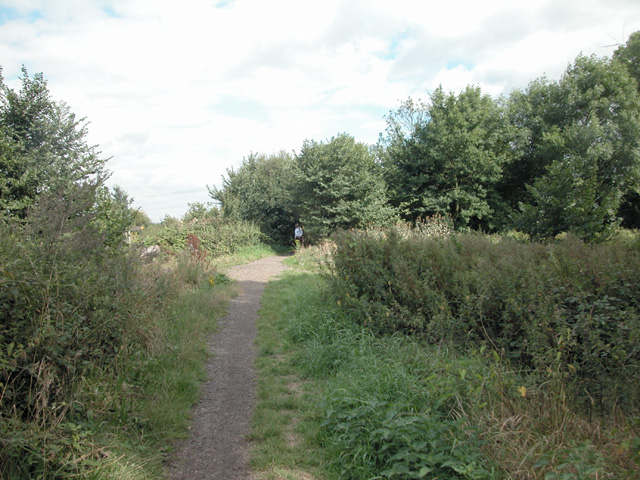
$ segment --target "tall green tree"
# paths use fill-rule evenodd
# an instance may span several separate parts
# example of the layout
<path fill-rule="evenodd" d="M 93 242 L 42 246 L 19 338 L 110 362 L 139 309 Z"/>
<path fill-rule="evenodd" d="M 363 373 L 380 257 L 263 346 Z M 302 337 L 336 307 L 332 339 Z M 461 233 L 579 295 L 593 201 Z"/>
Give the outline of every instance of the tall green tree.
<path fill-rule="evenodd" d="M 296 177 L 294 202 L 301 222 L 310 238 L 315 239 L 327 237 L 339 229 L 364 228 L 370 226 L 387 224 L 395 219 L 395 210 L 388 205 L 386 187 L 382 174 L 381 166 L 377 163 L 371 148 L 346 134 L 341 134 L 325 142 L 305 141 L 300 152 L 296 157 Z"/>
<path fill-rule="evenodd" d="M 488 95 L 483 95 L 479 87 L 468 87 L 458 95 L 445 93 L 441 87 L 432 93 L 428 104 L 417 104 L 410 100 L 388 118 L 387 136 L 383 141 L 386 145 L 386 155 L 385 164 L 392 201 L 401 211 L 404 217 L 411 220 L 436 214 L 450 216 L 458 228 L 494 228 L 494 204 L 498 203 L 494 186 L 500 178 L 503 165 L 508 157 L 507 126 L 500 105 Z"/>
<path fill-rule="evenodd" d="M 618 212 L 623 196 L 638 185 L 640 170 L 640 101 L 635 82 L 624 67 L 618 62 L 603 58 L 579 56 L 567 70 L 559 82 L 536 81 L 525 94 L 517 92 L 512 96 L 512 117 L 520 130 L 516 141 L 518 156 L 509 166 L 505 179 L 513 181 L 509 197 L 512 203 L 518 202 L 521 211 L 518 222 L 520 228 L 538 237 L 549 237 L 568 230 L 587 240 L 606 239 L 619 224 Z"/>
<path fill-rule="evenodd" d="M 631 34 L 625 44 L 619 46 L 615 51 L 613 55 L 613 58 L 621 63 L 626 67 L 630 74 L 638 83 L 638 88 L 640 91 L 640 30 Z"/>
<path fill-rule="evenodd" d="M 640 92 L 640 30 L 630 35 L 626 43 L 619 46 L 613 54 L 613 58 L 622 63 L 636 81 Z M 622 222 L 622 226 L 629 228 L 640 228 L 640 187 L 628 191 L 622 199 L 619 213 Z"/>
<path fill-rule="evenodd" d="M 285 243 L 290 240 L 296 218 L 293 201 L 294 161 L 293 155 L 284 151 L 270 155 L 252 153 L 246 157 L 238 169 L 228 169 L 226 177 L 223 177 L 221 188 L 209 187 L 210 196 L 220 203 L 223 214 L 229 218 L 253 222 L 259 226 L 262 232 L 276 242 Z"/>
<path fill-rule="evenodd" d="M 87 120 L 77 118 L 64 102 L 57 102 L 52 99 L 42 72 L 31 77 L 23 66 L 21 81 L 21 89 L 17 92 L 9 88 L 0 80 L 0 171 L 2 175 L 0 182 L 0 209 L 5 213 L 20 216 L 24 216 L 37 197 L 44 192 L 58 192 L 83 183 L 98 185 L 108 176 L 105 167 L 106 161 L 94 147 L 86 142 L 87 130 Z"/>

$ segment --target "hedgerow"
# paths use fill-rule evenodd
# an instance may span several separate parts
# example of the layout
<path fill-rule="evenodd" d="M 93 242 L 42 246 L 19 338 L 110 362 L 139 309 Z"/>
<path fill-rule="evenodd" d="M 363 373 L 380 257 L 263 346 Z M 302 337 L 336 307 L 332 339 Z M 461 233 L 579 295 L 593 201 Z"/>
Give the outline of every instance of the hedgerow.
<path fill-rule="evenodd" d="M 201 258 L 182 251 L 176 255 L 170 270 L 163 264 L 145 262 L 138 249 L 109 243 L 91 215 L 76 210 L 73 199 L 62 198 L 55 209 L 33 209 L 24 220 L 0 219 L 0 479 L 124 478 L 141 479 L 160 478 L 163 457 L 172 439 L 185 432 L 190 407 L 197 397 L 203 373 L 201 366 L 207 354 L 206 334 L 212 330 L 228 296 L 221 287 L 228 279 L 210 268 Z"/>
<path fill-rule="evenodd" d="M 250 222 L 232 220 L 227 218 L 202 216 L 183 221 L 179 221 L 175 219 L 168 219 L 160 224 L 151 226 L 145 233 L 142 240 L 145 246 L 158 245 L 167 252 L 174 253 L 193 247 L 193 243 L 189 246 L 190 239 L 197 238 L 198 249 L 211 256 L 216 256 L 235 253 L 242 247 L 260 245 L 266 238 L 261 232 L 258 226 Z"/>
<path fill-rule="evenodd" d="M 335 236 L 335 248 L 328 279 L 339 302 L 364 325 L 382 334 L 399 331 L 419 335 L 431 343 L 452 342 L 462 347 L 488 346 L 521 369 L 538 374 L 542 383 L 552 374 L 574 395 L 576 406 L 603 416 L 617 410 L 636 411 L 640 398 L 640 291 L 640 239 L 637 235 L 621 236 L 605 244 L 586 244 L 571 235 L 549 244 L 522 242 L 509 237 L 472 234 L 436 236 L 402 234 L 396 228 L 382 232 L 344 232 Z"/>

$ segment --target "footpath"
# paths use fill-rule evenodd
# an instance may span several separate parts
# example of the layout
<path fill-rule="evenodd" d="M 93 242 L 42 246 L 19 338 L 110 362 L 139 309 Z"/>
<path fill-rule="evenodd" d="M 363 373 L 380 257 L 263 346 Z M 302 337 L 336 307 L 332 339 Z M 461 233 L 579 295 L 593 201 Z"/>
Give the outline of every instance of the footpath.
<path fill-rule="evenodd" d="M 254 364 L 257 313 L 264 288 L 267 282 L 284 271 L 283 257 L 271 256 L 251 263 L 234 267 L 226 273 L 239 284 L 240 292 L 230 303 L 228 314 L 219 321 L 219 329 L 211 338 L 209 344 L 213 354 L 207 366 L 208 380 L 203 384 L 200 402 L 194 407 L 189 437 L 179 444 L 166 471 L 168 479 L 175 480 L 246 480 L 251 478 L 251 473 L 247 465 L 249 443 L 247 439 L 250 429 L 250 421 L 255 403 L 256 375 Z"/>

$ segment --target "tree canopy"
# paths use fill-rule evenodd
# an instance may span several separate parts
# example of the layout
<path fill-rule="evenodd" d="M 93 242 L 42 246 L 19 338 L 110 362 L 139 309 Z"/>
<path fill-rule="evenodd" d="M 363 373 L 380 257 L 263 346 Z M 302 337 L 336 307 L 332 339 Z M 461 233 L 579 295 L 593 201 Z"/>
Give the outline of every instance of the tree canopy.
<path fill-rule="evenodd" d="M 97 185 L 103 182 L 108 175 L 105 166 L 107 159 L 101 158 L 97 148 L 86 143 L 87 125 L 86 119 L 78 119 L 64 102 L 57 102 L 52 99 L 42 72 L 31 77 L 23 66 L 21 81 L 21 89 L 17 92 L 7 87 L 0 77 L 0 170 L 3 174 L 0 183 L 0 210 L 24 217 L 28 207 L 33 204 L 38 195 L 44 192 L 59 192 L 82 183 Z"/>
<path fill-rule="evenodd" d="M 296 220 L 295 208 L 292 202 L 293 197 L 292 192 L 294 162 L 293 155 L 284 151 L 270 155 L 252 153 L 244 159 L 238 169 L 227 169 L 227 175 L 223 179 L 221 188 L 209 187 L 210 196 L 220 203 L 224 215 L 230 218 L 254 222 L 258 225 L 263 233 L 276 242 L 286 242 L 292 234 L 293 225 Z"/>
<path fill-rule="evenodd" d="M 302 223 L 306 225 L 306 229 L 311 235 L 319 238 L 326 237 L 338 229 L 363 228 L 369 226 L 386 224 L 394 218 L 395 214 L 387 199 L 387 188 L 383 178 L 381 166 L 377 163 L 371 149 L 365 144 L 358 142 L 350 135 L 341 134 L 325 142 L 305 141 L 300 152 L 296 157 L 295 198 L 296 210 Z"/>
<path fill-rule="evenodd" d="M 605 58 L 579 56 L 558 82 L 538 81 L 532 83 L 526 92 L 514 92 L 511 98 L 510 117 L 518 132 L 514 140 L 516 155 L 508 167 L 502 183 L 502 192 L 516 211 L 516 226 L 536 236 L 546 238 L 568 230 L 587 240 L 606 238 L 619 224 L 618 213 L 623 196 L 638 186 L 640 169 L 640 102 L 635 82 L 619 63 Z"/>
<path fill-rule="evenodd" d="M 44 232 L 51 230 L 51 236 L 64 225 L 83 225 L 83 229 L 91 230 L 104 246 L 115 247 L 125 239 L 124 234 L 134 221 L 137 213 L 130 208 L 132 201 L 124 190 L 117 186 L 111 189 L 104 185 L 109 173 L 106 168 L 107 159 L 102 157 L 96 146 L 87 143 L 88 123 L 84 118 L 78 119 L 65 103 L 52 98 L 42 72 L 31 76 L 23 66 L 20 91 L 15 91 L 6 86 L 0 73 L 0 215 L 13 221 L 21 221 L 29 228 Z"/>
<path fill-rule="evenodd" d="M 392 201 L 401 211 L 404 217 L 411 220 L 436 214 L 450 216 L 457 227 L 476 227 L 490 225 L 493 214 L 491 198 L 495 183 L 500 179 L 502 167 L 508 156 L 507 127 L 498 104 L 489 95 L 483 95 L 479 87 L 468 87 L 458 95 L 447 93 L 441 88 L 432 93 L 428 104 L 406 103 L 388 118 L 387 138 L 383 140 L 388 148 L 385 163 Z"/>

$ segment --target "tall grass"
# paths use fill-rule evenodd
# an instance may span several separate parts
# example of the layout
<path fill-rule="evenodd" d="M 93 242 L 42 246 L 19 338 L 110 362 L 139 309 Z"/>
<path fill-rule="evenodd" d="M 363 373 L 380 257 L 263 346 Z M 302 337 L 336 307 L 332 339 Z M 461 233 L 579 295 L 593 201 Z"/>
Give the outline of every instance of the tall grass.
<path fill-rule="evenodd" d="M 272 472 L 287 471 L 294 478 L 351 478 L 355 479 L 468 478 L 563 480 L 618 478 L 637 478 L 640 473 L 640 440 L 634 415 L 617 408 L 613 414 L 602 417 L 595 408 L 589 416 L 571 394 L 566 374 L 556 365 L 544 372 L 527 369 L 488 342 L 463 338 L 442 338 L 437 342 L 429 342 L 433 337 L 412 334 L 412 328 L 382 336 L 371 310 L 360 310 L 351 305 L 345 293 L 336 292 L 330 278 L 313 273 L 291 274 L 267 286 L 263 304 L 263 329 L 273 331 L 261 341 L 263 358 L 280 365 L 269 373 L 267 385 L 298 383 L 305 386 L 293 410 L 302 447 L 315 453 L 294 461 L 276 448 L 270 450 L 269 460 L 259 463 L 267 478 L 279 478 Z M 465 253 L 465 240 L 457 239 L 459 247 L 441 238 L 442 245 L 458 253 L 450 267 L 456 278 L 465 278 L 454 265 Z M 496 238 L 472 238 L 486 262 L 494 245 L 501 245 Z M 282 410 L 265 401 L 255 422 L 259 424 Z M 350 265 L 368 268 L 370 260 L 362 256 L 351 257 Z M 381 280 L 367 270 L 356 276 L 363 282 L 377 282 Z M 340 268 L 344 259 L 335 258 L 334 270 Z M 281 427 L 279 437 L 284 438 L 288 427 Z M 585 255 L 579 248 L 573 255 Z M 279 444 L 271 436 L 268 443 Z M 407 251 L 397 248 L 398 256 Z M 383 310 L 382 323 L 388 319 Z M 368 257 L 379 259 L 369 251 Z"/>
<path fill-rule="evenodd" d="M 466 369 L 471 377 L 474 371 L 465 359 L 461 362 L 444 350 L 424 351 L 420 345 L 405 337 L 379 338 L 344 315 L 317 274 L 293 274 L 268 285 L 264 295 L 260 336 L 262 376 L 268 385 L 279 385 L 273 378 L 287 378 L 288 382 L 305 385 L 294 411 L 299 423 L 295 430 L 304 438 L 298 444 L 316 454 L 293 458 L 282 453 L 282 444 L 258 433 L 258 466 L 268 471 L 309 472 L 322 478 L 413 478 L 409 471 L 427 478 L 492 478 L 492 468 L 482 453 L 480 436 L 461 418 L 452 384 L 466 387 L 459 374 Z M 273 401 L 261 400 L 258 405 L 257 432 L 263 432 L 271 411 L 272 418 L 282 415 L 282 408 L 273 406 Z M 440 371 L 445 368 L 455 373 L 446 381 L 440 381 Z M 285 437 L 286 428 L 280 428 L 279 438 Z M 265 449 L 270 451 L 269 460 L 265 461 Z M 278 364 L 276 371 L 264 366 Z M 301 474 L 290 478 L 308 478 Z M 281 447 L 268 449 L 275 444 Z"/>

